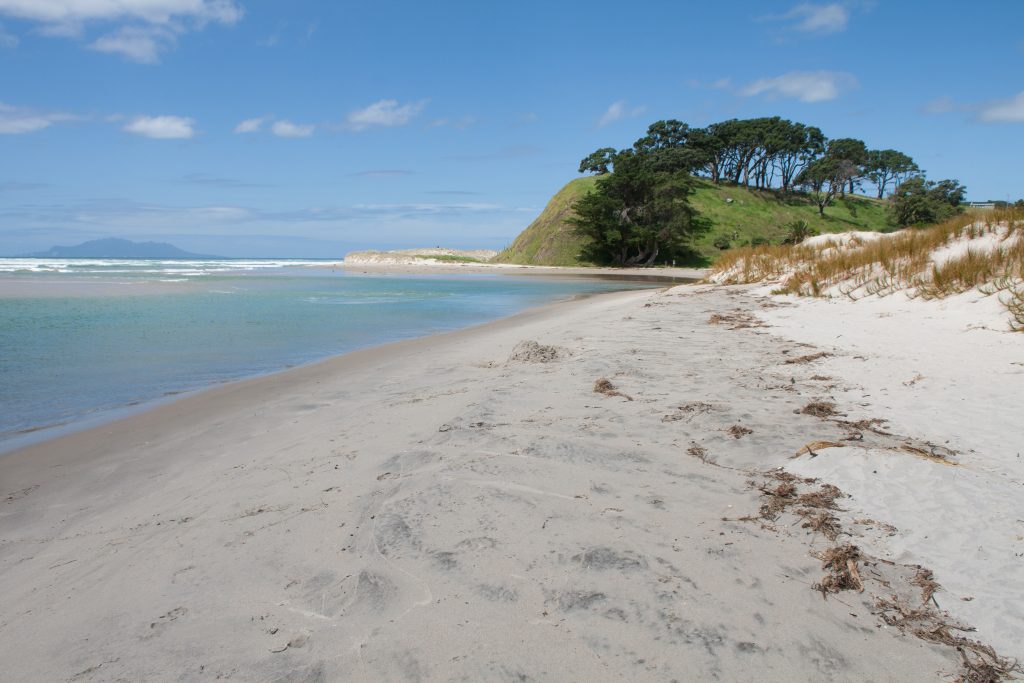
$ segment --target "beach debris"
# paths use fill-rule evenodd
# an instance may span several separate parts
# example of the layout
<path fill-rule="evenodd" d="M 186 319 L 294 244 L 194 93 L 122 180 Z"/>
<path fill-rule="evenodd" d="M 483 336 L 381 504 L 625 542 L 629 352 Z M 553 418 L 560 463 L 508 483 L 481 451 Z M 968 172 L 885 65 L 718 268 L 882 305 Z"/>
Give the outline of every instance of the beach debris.
<path fill-rule="evenodd" d="M 859 548 L 851 544 L 844 544 L 827 549 L 816 557 L 822 560 L 822 568 L 828 572 L 823 578 L 812 586 L 816 590 L 820 591 L 825 598 L 828 593 L 834 593 L 844 590 L 856 590 L 860 592 L 864 592 L 864 586 L 858 570 L 857 562 L 862 558 Z"/>
<path fill-rule="evenodd" d="M 532 340 L 525 340 L 518 343 L 513 349 L 511 354 L 508 359 L 508 362 L 546 363 L 558 360 L 571 354 L 566 348 L 540 344 L 536 341 Z"/>
<path fill-rule="evenodd" d="M 922 592 L 922 604 L 926 604 L 931 600 L 938 608 L 938 604 L 934 597 L 935 592 L 941 587 L 934 579 L 934 575 L 932 571 L 922 567 L 918 567 L 916 574 L 911 580 L 912 584 L 921 588 Z"/>
<path fill-rule="evenodd" d="M 682 404 L 676 408 L 677 412 L 666 415 L 662 417 L 662 422 L 671 422 L 685 419 L 689 422 L 695 416 L 708 413 L 714 410 L 719 410 L 719 407 L 703 402 L 698 401 Z"/>
<path fill-rule="evenodd" d="M 827 418 L 837 414 L 835 403 L 824 401 L 812 401 L 797 412 L 821 418 Z"/>
<path fill-rule="evenodd" d="M 806 485 L 817 483 L 816 479 L 799 477 L 783 470 L 777 470 L 763 475 L 767 480 L 757 487 L 766 498 L 759 510 L 760 520 L 775 521 L 790 507 L 800 508 L 797 514 L 804 517 L 809 517 L 817 511 L 830 510 L 837 510 L 836 500 L 844 495 L 838 488 L 830 484 L 823 484 L 816 490 L 803 493 L 799 493 L 799 485 Z M 819 531 L 826 526 L 827 520 L 822 520 Z"/>
<path fill-rule="evenodd" d="M 630 396 L 619 391 L 617 389 L 607 378 L 599 378 L 595 383 L 593 390 L 595 393 L 599 393 L 609 397 L 617 396 L 622 397 L 629 401 L 635 400 Z"/>
<path fill-rule="evenodd" d="M 293 637 L 286 643 L 280 646 L 274 648 L 270 648 L 270 652 L 275 653 L 280 653 L 290 649 L 299 649 L 305 646 L 309 638 L 309 634 L 303 633 Z"/>
<path fill-rule="evenodd" d="M 801 528 L 809 529 L 814 533 L 822 533 L 828 540 L 835 541 L 842 532 L 838 518 L 834 515 L 827 511 L 818 511 L 808 508 L 801 508 L 796 511 L 797 515 L 803 517 L 805 521 L 801 524 Z"/>
<path fill-rule="evenodd" d="M 832 356 L 832 354 L 827 352 L 819 352 L 811 354 L 804 355 L 788 359 L 783 362 L 786 364 L 806 364 L 823 358 Z"/>
<path fill-rule="evenodd" d="M 752 434 L 753 430 L 744 426 L 736 424 L 732 426 L 727 430 L 730 435 L 735 439 L 739 439 L 746 435 Z"/>
<path fill-rule="evenodd" d="M 816 451 L 829 448 L 843 448 L 845 444 L 832 441 L 822 440 L 816 440 L 806 444 L 799 449 L 794 455 L 790 456 L 790 459 L 794 459 L 806 454 L 810 454 L 812 458 L 818 456 Z"/>
<path fill-rule="evenodd" d="M 949 458 L 957 453 L 954 451 L 928 442 L 922 443 L 921 446 L 906 442 L 892 449 L 902 451 L 923 459 L 951 466 L 958 464 L 954 461 Z"/>
<path fill-rule="evenodd" d="M 686 452 L 690 455 L 699 459 L 708 464 L 715 464 L 709 460 L 709 455 L 707 450 L 695 442 L 691 442 L 691 445 L 688 447 Z"/>
<path fill-rule="evenodd" d="M 961 669 L 956 680 L 960 683 L 996 683 L 1007 680 L 1014 680 L 1015 675 L 1024 673 L 1018 661 L 998 655 L 992 647 L 962 635 L 976 630 L 972 627 L 967 626 L 952 619 L 949 614 L 925 604 L 919 607 L 911 607 L 897 595 L 886 598 L 878 598 L 875 602 L 876 614 L 888 625 L 898 628 L 901 632 L 908 633 L 928 642 L 955 648 L 961 657 Z"/>
<path fill-rule="evenodd" d="M 768 326 L 760 319 L 748 312 L 739 309 L 735 309 L 727 313 L 713 313 L 708 320 L 708 324 L 727 325 L 732 330 L 764 327 Z"/>

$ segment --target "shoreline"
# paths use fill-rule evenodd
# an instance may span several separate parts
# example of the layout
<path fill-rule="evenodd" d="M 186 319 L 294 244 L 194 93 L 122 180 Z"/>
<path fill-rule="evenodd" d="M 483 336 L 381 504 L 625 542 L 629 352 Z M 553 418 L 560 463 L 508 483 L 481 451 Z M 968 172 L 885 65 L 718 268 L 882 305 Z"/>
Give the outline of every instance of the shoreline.
<path fill-rule="evenodd" d="M 457 263 L 423 260 L 415 262 L 409 259 L 396 259 L 388 261 L 342 261 L 335 264 L 308 266 L 312 268 L 340 268 L 347 271 L 371 274 L 380 273 L 411 274 L 453 274 L 457 273 L 472 274 L 533 275 L 611 277 L 615 279 L 648 279 L 662 281 L 694 281 L 704 279 L 710 270 L 705 268 L 667 267 L 645 268 L 577 267 L 561 266 L 542 266 L 498 263 Z"/>
<path fill-rule="evenodd" d="M 893 508 L 907 528 L 890 537 L 881 517 L 871 526 L 856 522 L 872 492 L 856 471 L 828 470 L 838 448 L 790 461 L 802 444 L 849 433 L 839 422 L 799 413 L 802 405 L 827 395 L 844 408 L 858 401 L 851 378 L 814 378 L 861 368 L 852 351 L 828 350 L 838 358 L 791 365 L 786 360 L 817 351 L 799 336 L 819 312 L 744 288 L 699 286 L 609 293 L 540 307 L 467 329 L 357 351 L 276 374 L 222 385 L 132 417 L 2 456 L 1 576 L 11 591 L 0 613 L 0 650 L 18 678 L 201 678 L 230 673 L 240 677 L 412 678 L 623 677 L 639 680 L 701 677 L 791 679 L 931 678 L 958 668 L 957 654 L 880 626 L 869 602 L 881 584 L 826 600 L 809 586 L 822 575 L 816 554 L 831 543 L 787 519 L 777 524 L 740 521 L 763 503 L 747 472 L 785 467 L 824 469 L 821 477 L 855 493 L 835 513 L 858 546 L 936 568 L 936 580 L 959 592 L 965 581 L 979 588 L 962 607 L 994 616 L 977 622 L 980 638 L 1004 650 L 1024 632 L 1012 598 L 995 605 L 1021 572 L 1002 561 L 999 575 L 980 569 L 985 558 L 955 557 L 945 564 L 914 536 L 933 534 L 928 517 Z M 885 451 L 895 493 L 906 498 L 919 466 L 930 468 L 926 496 L 941 495 L 954 468 Z M 910 437 L 933 438 L 915 418 L 894 423 Z M 964 527 L 994 549 L 1013 546 L 999 535 Z M 612 381 L 619 395 L 594 393 L 599 377 Z M 837 305 L 840 318 L 875 310 Z M 947 608 L 957 596 L 942 590 L 936 597 Z M 968 513 L 986 519 L 983 498 Z M 970 454 L 961 450 L 959 467 L 970 469 Z M 528 339 L 551 348 L 518 347 Z M 866 442 L 856 453 L 876 458 Z M 863 570 L 865 582 L 884 565 Z"/>
<path fill-rule="evenodd" d="M 191 389 L 185 389 L 134 403 L 96 411 L 67 422 L 36 426 L 19 431 L 0 441 L 0 460 L 22 450 L 43 446 L 52 441 L 103 428 L 111 424 L 133 419 L 153 410 L 197 397 L 205 393 L 235 384 L 241 384 L 303 369 L 343 358 L 351 354 L 373 351 L 377 349 L 385 350 L 393 345 L 472 331 L 477 328 L 513 319 L 535 310 L 542 310 L 548 307 L 603 295 L 636 291 L 647 291 L 643 290 L 614 290 L 607 292 L 577 294 L 525 309 L 511 315 L 473 324 L 459 329 L 442 332 L 429 332 L 403 340 L 389 341 L 330 355 L 269 371 L 242 376 Z M 637 281 L 626 277 L 627 281 Z"/>

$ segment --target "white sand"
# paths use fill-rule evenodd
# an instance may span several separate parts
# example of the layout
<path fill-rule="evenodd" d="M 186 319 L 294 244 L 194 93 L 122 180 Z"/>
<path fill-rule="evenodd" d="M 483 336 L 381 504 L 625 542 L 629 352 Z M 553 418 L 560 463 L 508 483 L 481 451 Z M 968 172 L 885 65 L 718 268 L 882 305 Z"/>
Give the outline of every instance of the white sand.
<path fill-rule="evenodd" d="M 841 517 L 848 523 L 861 507 L 901 528 L 891 539 L 876 525 L 847 525 L 859 545 L 936 568 L 941 606 L 961 608 L 1011 655 L 1024 639 L 1020 609 L 1020 540 L 1005 534 L 1024 513 L 1011 494 L 1021 482 L 1006 443 L 1021 440 L 1009 391 L 1024 337 L 1005 335 L 964 363 L 975 334 L 881 317 L 871 333 L 851 329 L 873 314 L 862 302 L 831 310 L 813 301 L 781 310 L 744 288 L 681 287 L 667 292 L 627 292 L 552 306 L 476 329 L 362 352 L 270 377 L 225 386 L 119 422 L 0 458 L 0 659 L 9 680 L 708 680 L 942 680 L 958 669 L 956 653 L 883 626 L 870 610 L 886 567 L 863 568 L 868 590 L 824 598 L 810 587 L 823 573 L 812 552 L 832 545 L 787 516 L 773 528 L 734 519 L 756 513 L 761 501 L 742 468 L 815 467 L 855 494 Z M 893 433 L 966 447 L 956 468 L 885 450 L 889 460 L 850 448 L 793 461 L 787 458 L 809 440 L 841 438 L 848 431 L 832 422 L 794 412 L 809 401 L 832 394 L 842 409 L 890 419 Z M 777 329 L 707 323 L 711 313 L 734 314 L 734 308 L 770 318 Z M 550 363 L 507 359 L 524 339 L 555 346 Z M 794 366 L 784 361 L 815 350 L 786 339 L 829 345 L 846 355 Z M 947 356 L 904 365 L 908 342 Z M 594 381 L 603 376 L 635 400 L 595 394 Z M 918 329 L 920 338 L 886 343 L 885 332 Z M 697 444 L 718 467 L 687 454 Z M 949 415 L 971 411 L 962 431 Z M 736 424 L 753 431 L 737 439 L 727 432 Z M 895 494 L 929 501 L 915 508 Z M 848 378 L 823 382 L 818 372 Z"/>
<path fill-rule="evenodd" d="M 1024 334 L 1007 332 L 1005 311 L 995 296 L 983 296 L 975 292 L 936 301 L 909 300 L 902 294 L 859 300 L 801 300 L 799 307 L 774 309 L 764 313 L 774 332 L 838 354 L 817 363 L 819 371 L 843 380 L 843 386 L 832 395 L 850 419 L 885 417 L 891 431 L 923 437 L 955 452 L 956 467 L 870 449 L 828 450 L 814 460 L 803 458 L 789 469 L 839 482 L 866 515 L 894 524 L 900 532 L 872 549 L 895 561 L 921 563 L 934 570 L 946 590 L 937 596 L 941 606 L 978 627 L 981 638 L 1024 661 L 1024 422 L 1019 411 L 1024 393 Z"/>

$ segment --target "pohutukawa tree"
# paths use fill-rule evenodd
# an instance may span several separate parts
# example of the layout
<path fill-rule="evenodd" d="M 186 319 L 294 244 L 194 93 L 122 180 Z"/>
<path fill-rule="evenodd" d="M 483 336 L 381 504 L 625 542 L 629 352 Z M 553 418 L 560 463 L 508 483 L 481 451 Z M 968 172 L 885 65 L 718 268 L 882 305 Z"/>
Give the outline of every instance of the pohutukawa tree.
<path fill-rule="evenodd" d="M 868 152 L 866 161 L 864 165 L 865 175 L 877 187 L 877 198 L 883 198 L 886 188 L 891 184 L 896 187 L 911 177 L 923 173 L 911 157 L 896 150 L 889 149 L 885 150 L 872 150 Z"/>
<path fill-rule="evenodd" d="M 578 235 L 589 238 L 583 256 L 592 262 L 624 266 L 647 266 L 690 254 L 692 237 L 710 227 L 689 204 L 688 197 L 693 191 L 693 180 L 686 170 L 666 170 L 664 160 L 654 153 L 642 153 L 629 149 L 618 152 L 610 159 L 611 173 L 600 174 L 595 189 L 574 204 L 575 217 L 569 219 Z"/>

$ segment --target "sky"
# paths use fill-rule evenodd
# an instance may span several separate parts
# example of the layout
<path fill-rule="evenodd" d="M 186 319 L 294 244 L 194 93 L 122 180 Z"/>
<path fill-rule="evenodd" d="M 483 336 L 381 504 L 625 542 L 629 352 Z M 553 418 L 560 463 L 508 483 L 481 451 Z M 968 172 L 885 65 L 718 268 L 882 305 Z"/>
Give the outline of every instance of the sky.
<path fill-rule="evenodd" d="M 869 1 L 801 3 L 729 2 L 457 2 L 210 0 L 0 0 L 0 255 L 13 255 L 105 237 L 165 241 L 192 252 L 238 257 L 339 257 L 352 249 L 438 246 L 501 249 L 526 227 L 559 188 L 577 175 L 578 161 L 599 147 L 629 147 L 653 121 L 675 117 L 695 127 L 726 119 L 776 115 L 817 126 L 829 137 L 860 137 L 873 149 L 895 148 L 912 156 L 932 179 L 957 178 L 973 200 L 1024 198 L 1024 2 Z"/>

